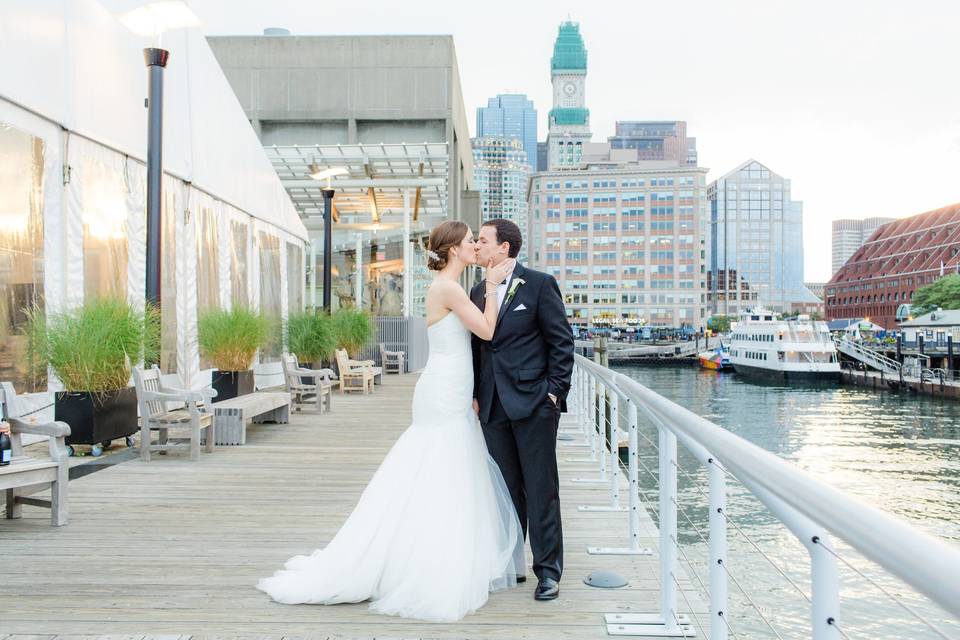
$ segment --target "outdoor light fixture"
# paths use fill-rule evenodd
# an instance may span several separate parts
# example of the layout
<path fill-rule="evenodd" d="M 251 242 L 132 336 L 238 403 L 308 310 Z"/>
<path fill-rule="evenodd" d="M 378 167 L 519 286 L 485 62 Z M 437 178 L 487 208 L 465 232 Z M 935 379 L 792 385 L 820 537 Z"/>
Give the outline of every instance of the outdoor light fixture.
<path fill-rule="evenodd" d="M 327 179 L 327 186 L 321 190 L 324 200 L 324 233 L 323 270 L 323 308 L 326 313 L 330 313 L 331 309 L 332 267 L 332 201 L 334 193 L 331 183 L 333 177 L 350 173 L 345 167 L 332 167 L 321 171 L 316 162 L 312 162 L 309 166 L 309 176 L 316 181 Z"/>
<path fill-rule="evenodd" d="M 161 217 L 162 175 L 163 74 L 170 56 L 170 51 L 159 47 L 162 35 L 167 30 L 199 26 L 200 20 L 183 0 L 164 0 L 149 3 L 123 14 L 119 18 L 120 22 L 137 35 L 153 38 L 158 46 L 143 48 L 144 61 L 148 71 L 148 96 L 146 104 L 148 111 L 147 151 L 146 230 L 146 270 L 145 293 L 146 301 L 159 309 L 161 298 L 161 244 L 162 226 Z"/>

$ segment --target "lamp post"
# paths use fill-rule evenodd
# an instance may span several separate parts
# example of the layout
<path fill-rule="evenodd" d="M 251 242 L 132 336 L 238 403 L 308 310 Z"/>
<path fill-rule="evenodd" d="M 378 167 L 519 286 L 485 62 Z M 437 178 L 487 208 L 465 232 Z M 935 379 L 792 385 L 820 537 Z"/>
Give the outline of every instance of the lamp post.
<path fill-rule="evenodd" d="M 321 180 L 326 179 L 327 183 L 326 187 L 321 190 L 324 202 L 324 239 L 323 262 L 323 308 L 326 313 L 331 313 L 332 287 L 332 200 L 335 192 L 331 185 L 332 177 L 350 174 L 346 167 L 332 167 L 321 171 L 316 163 L 311 163 L 309 170 L 310 177 L 315 180 Z"/>
<path fill-rule="evenodd" d="M 145 300 L 159 311 L 161 300 L 161 275 L 162 229 L 161 208 L 162 198 L 163 92 L 164 72 L 171 53 L 159 46 L 163 32 L 171 29 L 198 26 L 200 21 L 183 0 L 163 0 L 152 2 L 121 15 L 120 20 L 127 28 L 138 35 L 155 39 L 157 46 L 143 48 L 144 61 L 148 71 L 148 97 L 146 103 L 148 111 L 147 154 L 146 160 L 147 178 L 146 216 Z"/>

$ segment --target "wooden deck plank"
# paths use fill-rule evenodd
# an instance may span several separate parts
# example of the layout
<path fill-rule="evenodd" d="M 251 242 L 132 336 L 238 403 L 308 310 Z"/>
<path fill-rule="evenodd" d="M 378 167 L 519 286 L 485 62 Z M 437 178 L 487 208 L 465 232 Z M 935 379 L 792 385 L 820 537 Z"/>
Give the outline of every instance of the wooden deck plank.
<path fill-rule="evenodd" d="M 596 474 L 595 466 L 565 461 L 584 452 L 563 446 L 559 452 L 565 541 L 565 570 L 559 600 L 544 603 L 533 601 L 534 577 L 516 590 L 494 594 L 480 611 L 455 624 L 431 624 L 371 614 L 366 604 L 323 606 L 279 606 L 254 588 L 256 581 L 278 569 L 286 559 L 324 545 L 338 530 L 391 445 L 410 422 L 410 398 L 417 375 L 388 376 L 372 395 L 334 396 L 332 414 L 294 413 L 287 425 L 250 425 L 246 446 L 221 448 L 195 462 L 178 455 L 157 456 L 147 464 L 135 459 L 71 481 L 71 524 L 53 529 L 44 510 L 25 506 L 23 520 L 0 520 L 4 552 L 0 557 L 0 601 L 4 602 L 0 636 L 41 633 L 76 640 L 86 637 L 137 638 L 307 637 L 312 638 L 578 639 L 607 638 L 602 613 L 657 610 L 659 572 L 656 556 L 589 556 L 586 546 L 623 546 L 628 542 L 626 513 L 579 513 L 577 505 L 606 503 L 608 485 L 570 483 L 571 478 Z M 581 582 L 594 569 L 613 569 L 627 576 L 630 586 L 619 590 L 596 590 Z M 643 546 L 657 547 L 657 529 L 647 513 L 642 512 Z M 681 579 L 681 584 L 697 607 L 703 607 L 689 580 Z"/>

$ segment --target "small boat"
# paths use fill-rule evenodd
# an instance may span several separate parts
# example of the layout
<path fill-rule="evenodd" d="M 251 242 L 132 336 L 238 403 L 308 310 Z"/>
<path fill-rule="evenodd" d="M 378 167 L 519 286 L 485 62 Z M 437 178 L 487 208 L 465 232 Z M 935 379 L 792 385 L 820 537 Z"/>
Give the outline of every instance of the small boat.
<path fill-rule="evenodd" d="M 718 347 L 699 353 L 698 358 L 701 367 L 706 369 L 719 371 L 728 370 L 731 368 L 729 353 L 729 347 L 721 343 Z"/>

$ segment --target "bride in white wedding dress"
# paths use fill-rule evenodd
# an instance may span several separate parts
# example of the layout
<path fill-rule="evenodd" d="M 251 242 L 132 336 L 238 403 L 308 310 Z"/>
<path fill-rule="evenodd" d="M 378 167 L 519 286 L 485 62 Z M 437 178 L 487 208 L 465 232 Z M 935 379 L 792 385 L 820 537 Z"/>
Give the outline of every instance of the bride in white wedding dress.
<path fill-rule="evenodd" d="M 447 220 L 431 232 L 429 267 L 439 272 L 427 295 L 429 359 L 414 389 L 412 424 L 399 438 L 378 468 L 350 516 L 327 546 L 308 555 L 291 558 L 274 576 L 261 580 L 257 586 L 277 602 L 292 604 L 328 604 L 370 601 L 370 611 L 437 622 L 454 622 L 484 605 L 490 592 L 512 587 L 524 572 L 523 538 L 516 512 L 499 469 L 488 453 L 478 419 L 472 408 L 473 373 L 470 332 L 489 340 L 496 325 L 497 304 L 487 304 L 483 313 L 472 303 L 458 281 L 465 267 L 476 262 L 474 238 L 466 223 Z M 489 297 L 514 269 L 513 260 L 486 269 L 486 286 Z"/>

